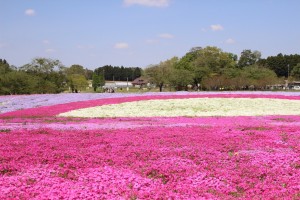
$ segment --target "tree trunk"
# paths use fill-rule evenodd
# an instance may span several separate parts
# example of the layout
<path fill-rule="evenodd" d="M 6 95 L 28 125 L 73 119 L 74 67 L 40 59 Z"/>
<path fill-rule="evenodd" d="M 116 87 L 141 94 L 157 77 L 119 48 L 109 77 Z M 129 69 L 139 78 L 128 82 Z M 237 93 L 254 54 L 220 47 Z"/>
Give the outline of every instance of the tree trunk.
<path fill-rule="evenodd" d="M 160 84 L 159 87 L 160 92 L 162 92 L 162 90 L 163 84 Z"/>

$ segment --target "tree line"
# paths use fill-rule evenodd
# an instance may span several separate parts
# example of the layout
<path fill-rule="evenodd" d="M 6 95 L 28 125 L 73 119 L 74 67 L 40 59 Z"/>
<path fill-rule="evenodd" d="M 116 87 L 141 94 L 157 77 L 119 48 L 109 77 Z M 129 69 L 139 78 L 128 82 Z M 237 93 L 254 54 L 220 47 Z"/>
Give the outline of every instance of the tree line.
<path fill-rule="evenodd" d="M 90 80 L 95 91 L 106 83 L 104 81 L 132 81 L 136 78 L 143 76 L 159 87 L 160 91 L 166 88 L 181 90 L 186 90 L 188 86 L 192 86 L 196 90 L 229 90 L 266 89 L 266 86 L 281 83 L 287 78 L 290 80 L 300 80 L 300 55 L 296 54 L 292 55 L 287 55 L 279 54 L 275 56 L 270 56 L 266 58 L 261 58 L 261 52 L 244 49 L 239 56 L 216 47 L 206 46 L 208 47 L 194 47 L 181 58 L 174 57 L 154 65 L 150 65 L 144 69 L 137 67 L 129 67 L 105 65 L 94 70 L 90 70 L 80 65 L 73 65 L 69 67 L 64 66 L 59 60 L 44 58 L 35 58 L 29 63 L 17 68 L 11 65 L 4 59 L 0 59 L 0 94 L 23 94 L 46 93 L 58 93 L 66 91 L 76 92 L 87 88 Z"/>
<path fill-rule="evenodd" d="M 239 59 L 238 56 L 229 52 L 224 52 L 222 49 L 215 47 L 208 46 L 204 48 L 200 47 L 194 47 L 181 58 L 175 57 L 169 59 L 158 64 L 147 67 L 144 71 L 145 76 L 153 83 L 157 85 L 161 91 L 166 87 L 173 87 L 177 90 L 186 90 L 188 86 L 192 86 L 196 90 L 241 90 L 256 89 L 263 90 L 268 88 L 266 86 L 281 83 L 287 78 L 296 80 L 300 78 L 300 55 L 284 55 L 280 54 L 262 59 L 260 51 L 253 51 L 248 49 L 241 52 Z"/>
<path fill-rule="evenodd" d="M 4 59 L 0 59 L 0 95 L 17 94 L 32 94 L 55 93 L 60 93 L 66 91 L 75 92 L 84 91 L 89 85 L 89 80 L 93 80 L 93 87 L 96 88 L 102 86 L 106 82 L 103 80 L 112 80 L 111 76 L 116 77 L 117 80 L 124 80 L 125 75 L 131 80 L 137 76 L 141 76 L 141 68 L 111 67 L 115 70 L 112 74 L 110 71 L 111 66 L 103 66 L 107 71 L 105 77 L 98 75 L 102 68 L 98 68 L 93 71 L 76 64 L 66 68 L 59 60 L 44 58 L 35 58 L 29 63 L 18 68 L 11 65 Z M 116 73 L 118 68 L 123 72 Z M 94 84 L 95 76 L 98 82 Z M 102 81 L 100 77 L 103 77 Z"/>
<path fill-rule="evenodd" d="M 105 65 L 105 66 L 97 68 L 93 71 L 97 74 L 100 75 L 100 74 L 104 76 L 105 80 L 112 81 L 132 81 L 142 75 L 142 69 L 138 67 L 128 67 L 126 68 L 122 66 L 121 67 L 117 66 Z"/>

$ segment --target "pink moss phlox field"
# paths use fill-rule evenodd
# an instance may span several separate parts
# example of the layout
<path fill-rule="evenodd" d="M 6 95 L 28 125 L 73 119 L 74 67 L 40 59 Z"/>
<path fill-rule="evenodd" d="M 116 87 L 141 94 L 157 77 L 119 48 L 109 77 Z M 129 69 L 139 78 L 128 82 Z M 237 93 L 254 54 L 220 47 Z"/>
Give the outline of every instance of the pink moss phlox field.
<path fill-rule="evenodd" d="M 148 117 L 98 118 L 72 118 L 56 117 L 57 114 L 74 109 L 100 105 L 148 99 L 191 98 L 201 97 L 270 98 L 276 98 L 300 100 L 299 96 L 243 94 L 208 94 L 192 95 L 183 94 L 179 95 L 158 95 L 100 99 L 38 107 L 0 114 L 0 199 L 6 200 L 17 199 L 171 199 L 300 199 L 300 116 L 282 115 L 278 116 L 218 117 Z"/>
<path fill-rule="evenodd" d="M 300 96 L 271 95 L 255 94 L 224 94 L 193 94 L 187 95 L 189 94 L 175 95 L 157 95 L 126 97 L 107 98 L 92 100 L 84 101 L 80 101 L 68 103 L 49 106 L 44 106 L 36 108 L 31 108 L 23 110 L 14 111 L 0 114 L 0 117 L 39 117 L 52 116 L 57 115 L 61 113 L 77 109 L 112 104 L 117 104 L 127 102 L 139 101 L 143 100 L 162 99 L 169 99 L 192 98 L 265 98 L 282 99 L 299 100 Z"/>
<path fill-rule="evenodd" d="M 234 119 L 235 123 L 231 123 L 225 118 L 205 120 L 201 124 L 176 127 L 155 126 L 136 128 L 81 130 L 29 129 L 4 131 L 0 133 L 1 140 L 0 199 L 7 199 L 21 198 L 25 199 L 85 198 L 126 199 L 135 198 L 142 199 L 175 198 L 183 199 L 212 198 L 228 199 L 237 197 L 270 199 L 275 198 L 297 198 L 300 194 L 300 177 L 299 140 L 300 126 L 272 125 L 272 121 L 284 120 L 285 119 L 274 117 L 262 117 L 258 120 L 240 117 Z M 286 117 L 287 123 L 292 123 L 300 118 Z M 189 121 L 188 118 L 178 118 L 179 121 Z"/>

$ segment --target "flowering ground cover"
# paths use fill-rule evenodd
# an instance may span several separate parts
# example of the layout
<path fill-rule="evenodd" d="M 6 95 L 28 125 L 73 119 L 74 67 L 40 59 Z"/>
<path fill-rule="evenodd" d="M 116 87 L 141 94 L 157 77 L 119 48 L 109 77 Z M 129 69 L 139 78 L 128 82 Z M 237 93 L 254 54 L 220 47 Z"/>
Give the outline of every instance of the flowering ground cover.
<path fill-rule="evenodd" d="M 76 100 L 63 100 L 65 96 L 59 102 L 59 96 L 55 97 L 57 101 L 50 99 L 44 104 L 40 103 L 44 95 L 23 96 L 23 105 L 37 102 L 21 109 L 7 108 L 0 113 L 0 199 L 300 199 L 300 132 L 299 93 L 176 93 L 146 94 L 106 95 L 91 96 Z M 199 114 L 206 107 L 205 112 L 210 112 L 216 108 L 224 113 L 229 112 L 228 117 L 220 114 L 205 116 L 183 115 L 183 111 L 194 107 Z M 0 97 L 0 101 L 10 105 L 17 97 Z M 248 114 L 234 114 L 234 108 L 244 110 L 249 105 Z M 142 115 L 135 117 L 143 111 L 155 113 L 149 116 Z M 102 113 L 113 110 L 114 115 L 106 117 Z M 79 110 L 86 114 L 77 117 L 72 115 Z M 160 116 L 161 107 L 169 112 Z M 124 111 L 128 115 L 115 115 Z M 264 110 L 256 115 L 255 110 Z M 139 110 L 134 110 L 138 102 Z M 92 113 L 100 113 L 101 115 L 96 116 Z M 169 116 L 172 112 L 177 115 Z M 231 103 L 233 107 L 226 107 Z M 274 113 L 269 110 L 281 112 Z"/>
<path fill-rule="evenodd" d="M 156 116 L 165 117 L 188 116 L 192 117 L 211 116 L 247 116 L 288 114 L 293 115 L 300 114 L 300 101 L 296 100 L 273 99 L 265 98 L 209 98 L 179 98 L 181 99 L 153 100 L 145 100 L 121 103 L 116 105 L 105 105 L 70 111 L 65 113 L 61 113 L 59 116 L 70 117 L 158 117 Z"/>

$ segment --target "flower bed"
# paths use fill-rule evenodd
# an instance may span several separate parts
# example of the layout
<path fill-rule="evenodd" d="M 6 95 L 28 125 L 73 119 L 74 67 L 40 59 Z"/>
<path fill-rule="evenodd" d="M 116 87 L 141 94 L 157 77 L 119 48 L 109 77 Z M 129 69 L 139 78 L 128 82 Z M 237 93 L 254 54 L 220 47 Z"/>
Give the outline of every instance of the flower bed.
<path fill-rule="evenodd" d="M 179 99 L 155 100 L 138 101 L 121 103 L 116 105 L 105 105 L 76 110 L 60 114 L 59 116 L 66 117 L 158 117 L 156 116 L 165 117 L 187 116 L 191 117 L 212 116 L 246 116 L 269 115 L 300 115 L 300 100 L 269 99 L 267 98 L 251 98 L 253 99 L 245 98 L 187 98 L 185 99 L 181 98 Z"/>
<path fill-rule="evenodd" d="M 299 104 L 300 97 L 296 95 L 260 94 L 229 94 L 183 93 L 185 94 L 142 95 L 126 97 L 115 96 L 78 102 L 67 102 L 63 104 L 56 104 L 4 113 L 0 114 L 0 199 L 164 199 L 278 199 L 300 199 L 300 114 L 286 112 L 278 106 Z M 178 115 L 171 117 L 165 115 L 152 117 L 118 116 L 91 118 L 61 117 L 57 115 L 68 111 L 102 105 L 119 107 L 121 103 L 138 101 L 143 104 L 146 99 L 143 109 L 149 107 L 147 100 L 159 99 L 158 105 L 168 104 L 175 98 L 182 107 L 186 97 L 197 106 L 201 100 L 216 100 L 237 102 L 245 98 L 270 102 L 278 101 L 277 108 L 282 112 L 270 115 L 266 113 L 270 108 L 266 109 L 265 114 L 260 116 L 218 116 L 194 117 Z M 175 110 L 176 106 L 167 109 Z"/>

